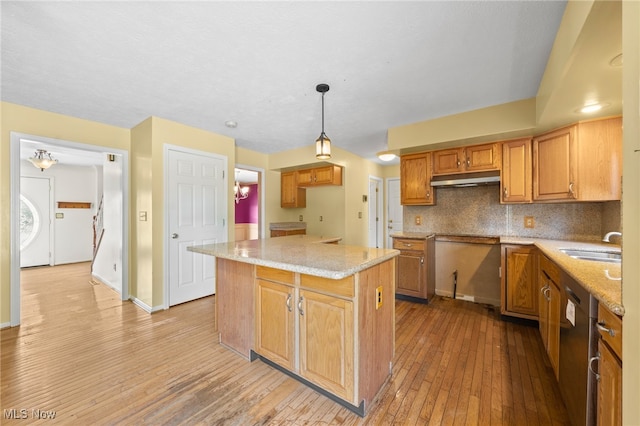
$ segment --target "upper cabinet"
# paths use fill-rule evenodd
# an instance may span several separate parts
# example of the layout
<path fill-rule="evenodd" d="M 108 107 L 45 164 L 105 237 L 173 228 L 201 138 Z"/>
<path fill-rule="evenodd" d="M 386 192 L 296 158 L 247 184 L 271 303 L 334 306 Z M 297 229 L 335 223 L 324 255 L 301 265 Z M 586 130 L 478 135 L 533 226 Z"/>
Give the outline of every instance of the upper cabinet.
<path fill-rule="evenodd" d="M 622 117 L 614 117 L 582 122 L 541 135 L 533 139 L 533 201 L 599 201 L 620 200 L 621 190 L 622 144 Z"/>
<path fill-rule="evenodd" d="M 334 185 L 338 186 L 342 185 L 342 167 L 334 165 L 328 165 L 330 166 L 325 166 L 302 170 L 298 170 L 298 186 L 303 187 L 326 185 Z"/>
<path fill-rule="evenodd" d="M 431 179 L 432 155 L 430 151 L 426 153 L 422 153 L 406 155 L 401 156 L 400 168 L 401 182 L 401 205 L 435 205 L 435 193 L 431 185 Z"/>
<path fill-rule="evenodd" d="M 297 181 L 298 175 L 296 171 L 289 172 L 281 172 L 281 208 L 302 208 L 306 207 L 306 189 L 299 187 Z"/>
<path fill-rule="evenodd" d="M 501 203 L 530 203 L 532 200 L 532 159 L 531 150 L 532 144 L 530 138 L 502 142 L 502 156 L 501 187 Z"/>
<path fill-rule="evenodd" d="M 472 146 L 441 150 L 433 152 L 433 175 L 443 175 L 459 173 L 500 170 L 500 145 L 496 143 Z"/>

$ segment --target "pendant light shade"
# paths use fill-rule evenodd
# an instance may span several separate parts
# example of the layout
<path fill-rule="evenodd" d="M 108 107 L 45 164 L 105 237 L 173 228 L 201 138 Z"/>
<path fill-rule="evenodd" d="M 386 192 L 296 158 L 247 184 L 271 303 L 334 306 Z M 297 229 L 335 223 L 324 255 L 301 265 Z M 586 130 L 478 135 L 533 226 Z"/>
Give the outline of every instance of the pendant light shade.
<path fill-rule="evenodd" d="M 325 84 L 318 84 L 315 89 L 320 93 L 322 93 L 322 130 L 320 135 L 316 141 L 316 158 L 322 160 L 331 159 L 331 141 L 326 135 L 324 129 L 324 95 L 329 89 L 329 85 Z"/>

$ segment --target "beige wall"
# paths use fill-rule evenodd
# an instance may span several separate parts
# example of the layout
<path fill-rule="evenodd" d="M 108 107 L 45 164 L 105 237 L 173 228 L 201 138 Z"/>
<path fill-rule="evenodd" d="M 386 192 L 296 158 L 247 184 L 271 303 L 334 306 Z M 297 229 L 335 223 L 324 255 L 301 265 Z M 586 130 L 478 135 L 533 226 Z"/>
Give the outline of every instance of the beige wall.
<path fill-rule="evenodd" d="M 11 187 L 10 182 L 10 134 L 14 132 L 106 147 L 123 150 L 129 150 L 130 130 L 126 129 L 44 111 L 5 102 L 1 102 L 1 109 L 0 184 L 0 198 L 2 206 L 0 212 L 0 323 L 5 324 L 10 321 L 10 202 Z"/>

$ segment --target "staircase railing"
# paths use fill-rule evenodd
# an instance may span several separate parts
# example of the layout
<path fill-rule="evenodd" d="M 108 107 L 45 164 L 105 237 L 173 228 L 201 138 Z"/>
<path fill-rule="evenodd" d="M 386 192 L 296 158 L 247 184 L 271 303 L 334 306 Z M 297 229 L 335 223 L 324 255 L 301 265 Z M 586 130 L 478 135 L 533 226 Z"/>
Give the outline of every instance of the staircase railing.
<path fill-rule="evenodd" d="M 96 214 L 93 217 L 93 256 L 91 265 L 91 269 L 93 272 L 93 267 L 97 254 L 99 250 L 104 233 L 103 220 L 104 216 L 103 207 L 103 197 L 100 201 Z"/>

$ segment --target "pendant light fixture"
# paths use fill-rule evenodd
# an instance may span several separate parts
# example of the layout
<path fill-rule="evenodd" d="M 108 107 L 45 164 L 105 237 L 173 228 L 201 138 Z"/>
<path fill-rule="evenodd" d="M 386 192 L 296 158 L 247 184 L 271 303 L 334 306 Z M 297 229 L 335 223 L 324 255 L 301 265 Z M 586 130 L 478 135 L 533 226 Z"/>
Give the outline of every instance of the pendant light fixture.
<path fill-rule="evenodd" d="M 316 158 L 321 160 L 325 160 L 331 158 L 331 141 L 326 135 L 324 131 L 324 95 L 329 89 L 329 85 L 322 83 L 324 84 L 318 84 L 316 87 L 317 92 L 322 93 L 322 131 L 319 137 L 316 141 Z"/>
<path fill-rule="evenodd" d="M 29 160 L 34 166 L 42 171 L 49 168 L 53 165 L 58 163 L 58 160 L 52 158 L 51 153 L 46 152 L 48 151 L 42 149 L 38 149 L 34 154 L 34 156 L 29 158 Z"/>

